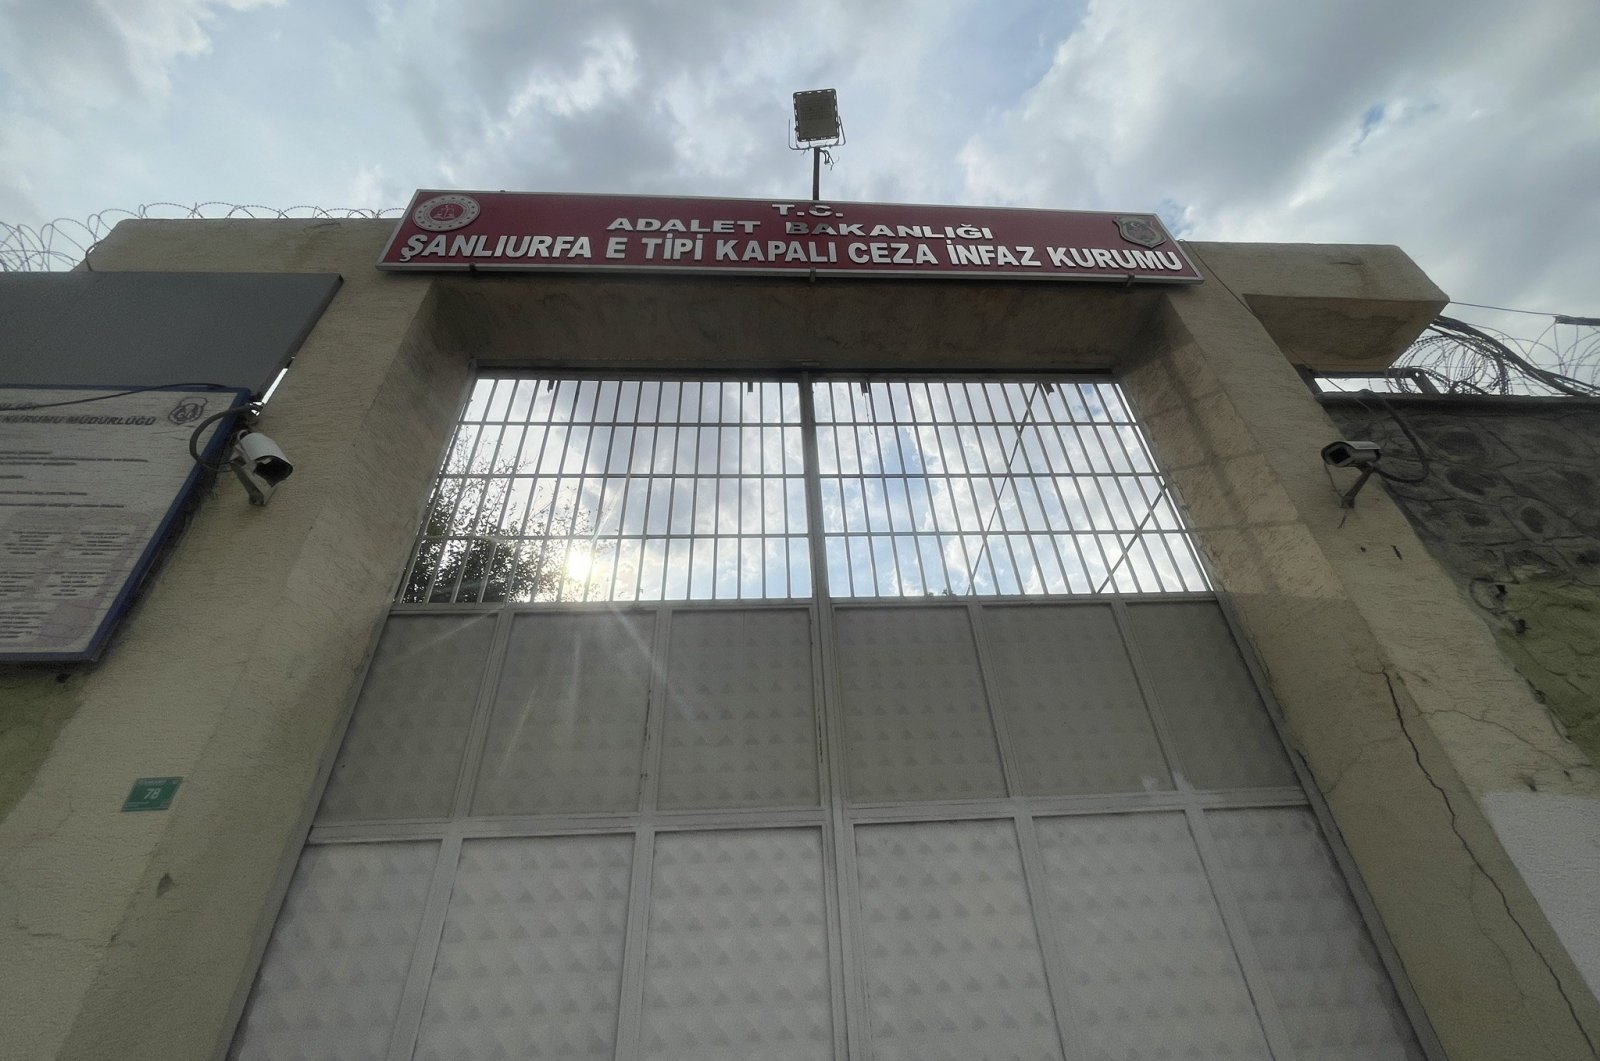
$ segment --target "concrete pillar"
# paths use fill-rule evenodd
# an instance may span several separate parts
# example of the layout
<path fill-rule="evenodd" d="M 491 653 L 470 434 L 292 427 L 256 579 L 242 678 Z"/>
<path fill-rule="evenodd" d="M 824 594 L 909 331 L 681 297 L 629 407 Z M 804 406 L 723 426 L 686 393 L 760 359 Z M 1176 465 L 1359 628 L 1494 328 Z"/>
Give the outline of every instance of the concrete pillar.
<path fill-rule="evenodd" d="M 1368 486 L 1353 510 L 1342 510 L 1318 451 L 1339 435 L 1251 306 L 1249 268 L 1230 274 L 1220 266 L 1200 289 L 1173 292 L 1122 377 L 1183 500 L 1222 590 L 1231 598 L 1282 709 L 1292 746 L 1303 756 L 1378 907 L 1407 973 L 1451 1057 L 1458 1061 L 1590 1057 L 1600 1036 L 1600 1007 L 1491 827 L 1484 807 L 1503 791 L 1528 789 L 1588 797 L 1600 796 L 1600 777 L 1579 752 L 1556 733 L 1525 685 L 1497 651 L 1492 636 L 1380 487 Z"/>

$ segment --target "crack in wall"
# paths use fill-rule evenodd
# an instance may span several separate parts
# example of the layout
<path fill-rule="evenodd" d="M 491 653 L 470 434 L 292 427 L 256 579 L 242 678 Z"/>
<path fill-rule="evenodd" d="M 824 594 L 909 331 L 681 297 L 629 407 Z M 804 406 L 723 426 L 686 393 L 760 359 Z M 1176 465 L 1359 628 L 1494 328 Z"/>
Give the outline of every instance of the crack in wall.
<path fill-rule="evenodd" d="M 1600 1050 L 1579 1017 L 1575 1003 L 1543 951 L 1535 944 L 1526 928 L 1515 913 L 1503 888 L 1479 859 L 1461 828 L 1456 808 L 1447 793 L 1423 762 L 1420 750 L 1407 724 L 1394 684 L 1394 677 L 1386 667 L 1382 672 L 1400 730 L 1411 749 L 1418 768 L 1430 785 L 1438 794 L 1449 816 L 1450 827 L 1476 870 L 1495 890 L 1506 915 L 1550 976 L 1571 1017 L 1574 1025 L 1588 1046 L 1591 1057 L 1600 1058 Z M 1487 931 L 1485 935 L 1504 957 L 1505 952 Z M 1469 905 L 1471 901 L 1471 891 L 1469 887 Z"/>
<path fill-rule="evenodd" d="M 1540 756 L 1562 771 L 1570 778 L 1573 769 L 1582 765 L 1562 758 L 1545 749 L 1537 747 L 1525 736 L 1501 722 L 1456 708 L 1439 708 L 1430 713 L 1456 715 L 1470 721 L 1495 728 L 1504 732 L 1527 750 Z"/>

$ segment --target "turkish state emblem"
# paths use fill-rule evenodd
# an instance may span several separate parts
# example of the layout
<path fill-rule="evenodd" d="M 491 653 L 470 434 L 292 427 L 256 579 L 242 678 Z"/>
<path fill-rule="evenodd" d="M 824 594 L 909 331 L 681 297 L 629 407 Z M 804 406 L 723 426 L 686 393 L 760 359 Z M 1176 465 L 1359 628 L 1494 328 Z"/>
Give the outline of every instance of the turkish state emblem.
<path fill-rule="evenodd" d="M 480 213 L 480 204 L 473 198 L 463 194 L 447 194 L 434 197 L 418 205 L 413 212 L 412 221 L 418 228 L 435 232 L 447 232 L 469 225 Z"/>
<path fill-rule="evenodd" d="M 169 413 L 167 417 L 172 424 L 181 426 L 198 420 L 204 412 L 207 404 L 206 398 L 193 397 L 180 400 Z"/>
<path fill-rule="evenodd" d="M 1168 238 L 1150 218 L 1135 216 L 1118 216 L 1115 221 L 1121 235 L 1126 240 L 1151 249 L 1165 242 Z"/>

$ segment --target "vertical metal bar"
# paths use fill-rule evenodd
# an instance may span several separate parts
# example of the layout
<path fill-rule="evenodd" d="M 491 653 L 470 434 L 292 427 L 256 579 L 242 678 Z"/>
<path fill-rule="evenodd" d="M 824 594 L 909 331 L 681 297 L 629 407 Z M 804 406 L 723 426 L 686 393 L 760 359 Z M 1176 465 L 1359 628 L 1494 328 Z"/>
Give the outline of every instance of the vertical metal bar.
<path fill-rule="evenodd" d="M 582 600 L 589 601 L 591 590 L 595 588 L 595 581 L 592 577 L 593 559 L 598 550 L 598 541 L 605 510 L 606 498 L 614 481 L 607 473 L 619 428 L 614 422 L 610 427 L 604 454 L 601 459 L 600 474 L 600 487 L 597 495 L 594 528 L 589 541 L 590 570 L 586 573 Z M 621 527 L 619 523 L 618 531 L 620 536 Z"/>
<path fill-rule="evenodd" d="M 1012 818 L 1019 845 L 1024 880 L 1033 914 L 1035 931 L 1040 945 L 1049 995 L 1053 1006 L 1059 1041 L 1065 1061 L 1086 1061 L 1088 1054 L 1079 1036 L 1080 1023 L 1073 1006 L 1070 989 L 1070 967 L 1061 948 L 1059 936 L 1055 928 L 1046 870 L 1033 819 L 1027 812 L 1019 809 Z"/>
<path fill-rule="evenodd" d="M 411 552 L 405 572 L 400 582 L 398 596 L 403 602 L 406 590 L 415 574 L 417 562 L 428 536 L 428 525 L 434 513 L 433 503 L 441 486 L 448 464 L 449 456 L 454 450 L 464 425 L 457 423 L 446 446 L 440 470 L 433 479 L 429 495 L 423 514 L 423 525 Z M 434 572 L 430 571 L 421 602 L 426 603 L 430 595 Z"/>
<path fill-rule="evenodd" d="M 1000 759 L 1007 796 L 1015 798 L 1025 795 L 1015 752 L 1002 704 L 1002 699 L 988 647 L 982 619 L 982 605 L 969 601 L 965 606 L 978 664 L 982 684 Z"/>
<path fill-rule="evenodd" d="M 933 580 L 930 576 L 931 565 L 923 558 L 921 526 L 910 489 L 912 475 L 906 466 L 904 445 L 897 425 L 896 440 L 901 455 L 902 485 L 906 500 L 906 509 L 911 525 L 911 540 L 919 577 L 924 595 L 933 592 Z M 935 523 L 927 460 L 923 448 L 913 382 L 904 382 L 909 419 L 907 426 L 914 442 L 913 452 L 917 459 L 919 468 L 917 477 L 921 482 L 922 493 L 928 499 L 926 508 L 930 524 Z M 924 394 L 927 388 L 922 383 Z"/>
<path fill-rule="evenodd" d="M 1122 393 L 1119 385 L 1116 389 L 1119 398 L 1127 409 L 1130 427 L 1134 438 L 1145 458 L 1146 463 L 1158 478 L 1159 483 L 1167 488 L 1167 501 L 1177 519 L 1178 531 L 1189 561 L 1189 566 L 1201 575 L 1201 589 L 1211 589 L 1213 584 L 1201 558 L 1192 533 L 1183 517 L 1171 480 L 1156 458 L 1142 427 L 1134 417 L 1131 409 Z M 1183 565 L 1178 564 L 1174 556 L 1180 579 L 1184 578 Z M 1182 589 L 1190 588 L 1184 583 L 1177 588 Z"/>
<path fill-rule="evenodd" d="M 635 580 L 631 600 L 640 601 L 644 568 L 645 548 L 649 533 L 649 520 L 655 477 L 655 464 L 661 436 L 661 409 L 664 398 L 665 387 L 658 389 L 657 408 L 657 422 L 652 428 L 650 450 L 644 480 L 644 511 L 641 524 L 638 553 L 635 562 Z M 676 430 L 673 438 L 676 445 Z"/>
<path fill-rule="evenodd" d="M 1020 492 L 1016 489 L 1013 465 L 1017 455 L 1023 449 L 1022 440 L 1027 421 L 1032 414 L 1032 401 L 1042 392 L 1042 388 L 1035 384 L 1033 397 L 1029 399 L 1019 421 L 1004 425 L 1015 427 L 1018 433 L 1009 453 L 1005 455 L 999 489 L 995 490 L 995 510 L 990 522 L 991 529 L 995 518 L 1000 521 L 1002 529 L 1000 535 L 1010 560 L 1012 574 L 1016 581 L 1018 595 L 1025 594 L 1025 587 L 1017 560 L 1017 551 L 1006 528 L 1007 522 L 1002 514 L 1005 491 L 1009 489 L 1020 512 Z M 1005 449 L 998 427 L 1002 425 L 986 386 L 979 386 L 994 425 L 996 443 Z M 1033 556 L 1035 571 L 1040 571 L 1036 552 Z M 1027 539 L 1028 547 L 1032 550 L 1032 541 Z M 985 546 L 990 535 L 986 530 Z"/>
<path fill-rule="evenodd" d="M 871 596 L 884 596 L 882 580 L 878 571 L 875 549 L 875 522 L 866 485 L 866 451 L 862 444 L 862 425 L 856 422 L 852 428 L 855 436 L 855 445 L 858 461 L 858 479 L 865 530 L 865 549 L 871 580 Z M 878 450 L 875 431 L 873 427 L 873 450 Z M 867 413 L 871 416 L 870 395 L 869 391 Z M 882 469 L 881 452 L 878 458 L 878 469 Z M 852 587 L 854 582 L 852 569 Z"/>
<path fill-rule="evenodd" d="M 449 549 L 449 543 L 454 536 L 455 525 L 467 483 L 466 474 L 470 470 L 483 434 L 485 421 L 478 424 L 465 467 L 461 471 L 460 486 L 450 513 L 444 524 L 442 531 L 443 542 L 439 561 L 430 573 L 429 582 L 423 598 L 424 602 L 431 602 L 439 573 Z M 485 414 L 501 381 L 497 379 L 490 384 L 490 396 L 485 405 Z M 448 476 L 442 472 L 436 489 L 442 487 Z M 452 587 L 450 600 L 454 601 L 454 586 L 459 584 L 460 571 L 458 569 L 456 582 Z M 445 471 L 449 470 L 447 453 Z"/>
<path fill-rule="evenodd" d="M 712 599 L 725 599 L 720 597 L 719 576 L 719 562 L 722 549 L 722 481 L 721 474 L 723 442 L 721 420 L 721 397 L 719 388 L 716 418 L 713 428 L 715 432 L 716 442 L 714 472 L 712 561 L 711 590 Z"/>
<path fill-rule="evenodd" d="M 1106 462 L 1106 469 L 1130 521 L 1130 541 L 1121 549 L 1124 558 L 1132 553 L 1134 547 L 1139 541 L 1138 525 L 1140 521 L 1124 487 L 1124 474 L 1118 471 L 1102 433 L 1103 424 L 1095 421 L 1086 428 L 1094 439 Z M 1130 567 L 1135 586 L 1142 592 L 1145 588 L 1136 568 Z M 1092 481 L 1103 497 L 1110 498 L 1104 488 L 1100 477 L 1095 477 Z M 1106 402 L 1096 387 L 1096 394 L 1103 409 Z M 1161 589 L 1158 578 L 1154 589 Z"/>
<path fill-rule="evenodd" d="M 1071 592 L 1070 580 L 1067 575 L 1068 569 L 1061 551 L 1054 528 L 1050 527 L 1039 482 L 1040 477 L 1050 478 L 1047 466 L 1043 477 L 1035 467 L 1025 444 L 1020 448 L 1028 479 L 1037 501 L 1044 524 L 1039 530 L 1047 536 L 1063 577 L 1063 585 L 1066 592 Z M 1035 417 L 1034 429 L 1043 455 L 1045 450 L 1039 418 Z M 1030 547 L 1034 548 L 1035 562 L 1038 565 L 1038 550 L 1032 543 L 1030 534 Z M 1024 527 L 1027 528 L 1026 512 L 1024 512 Z M 1046 413 L 1051 412 L 1046 402 Z M 1049 592 L 1047 585 L 1044 592 Z M 1062 509 L 1065 516 L 1065 505 Z"/>
<path fill-rule="evenodd" d="M 614 1052 L 614 1061 L 638 1061 L 640 1050 L 646 952 L 655 833 L 650 822 L 642 822 L 636 831 L 630 876 L 629 901 L 625 927 L 618 1016 Z"/>
<path fill-rule="evenodd" d="M 1114 562 L 1105 550 L 1101 540 L 1102 528 L 1093 511 L 1089 493 L 1083 486 L 1083 478 L 1089 478 L 1092 486 L 1093 478 L 1076 474 L 1068 475 L 1068 482 L 1072 489 L 1078 496 L 1089 524 L 1088 529 L 1090 539 L 1101 560 L 1105 578 L 1109 578 L 1113 571 Z M 1110 509 L 1103 495 L 1097 491 L 1095 495 L 1099 497 L 1101 509 L 1110 517 Z M 1091 593 L 1095 591 L 1097 584 L 1091 577 L 1090 582 Z"/>
<path fill-rule="evenodd" d="M 834 863 L 830 879 L 837 911 L 837 940 L 829 943 L 838 947 L 846 1057 L 863 1061 L 870 1056 L 867 1006 L 864 981 L 864 959 L 855 927 L 859 917 L 853 835 L 847 816 L 845 729 L 838 683 L 837 652 L 829 574 L 826 562 L 820 493 L 820 476 L 811 374 L 805 372 L 800 380 L 800 396 L 808 529 L 822 681 L 817 691 L 822 703 L 820 756 L 828 786 L 824 789 Z"/>
<path fill-rule="evenodd" d="M 482 537 L 484 508 L 494 476 L 494 463 L 498 456 L 509 421 L 510 411 L 519 382 L 515 379 L 497 378 L 493 387 L 489 406 L 503 383 L 509 385 L 506 409 L 500 420 L 493 423 L 497 436 L 489 454 L 489 465 L 485 473 L 474 473 L 472 469 L 478 450 L 482 445 L 483 433 L 490 425 L 488 418 L 489 407 L 485 407 L 485 418 L 480 427 L 468 465 L 464 472 L 463 487 L 471 480 L 479 480 L 481 488 L 470 515 L 465 538 L 469 543 L 463 553 L 450 594 L 450 602 L 472 603 L 481 598 L 482 590 L 481 586 L 476 597 L 463 601 L 462 590 L 465 575 L 478 539 Z M 458 493 L 457 512 L 460 508 L 460 501 L 465 492 Z"/>
<path fill-rule="evenodd" d="M 838 538 L 844 561 L 844 568 L 851 598 L 858 595 L 855 587 L 854 569 L 849 540 L 850 527 L 844 494 L 845 473 L 842 460 L 842 450 L 839 439 L 842 426 L 839 421 L 837 401 L 830 394 L 830 408 L 833 413 L 831 438 L 833 442 L 834 454 L 835 482 L 838 488 L 839 508 Z M 810 399 L 807 383 L 802 383 L 802 418 L 806 415 L 806 401 Z M 819 501 L 814 520 L 819 523 L 826 518 Z M 808 464 L 803 472 L 808 483 L 811 477 Z M 807 429 L 802 423 L 803 453 Z M 816 428 L 814 421 L 809 431 L 814 440 Z M 817 592 L 817 581 L 813 574 L 813 593 Z M 856 452 L 859 472 L 859 446 L 853 446 Z M 820 485 L 820 450 L 817 477 Z M 820 385 L 832 388 L 833 384 L 825 382 Z M 826 536 L 826 525 L 822 522 L 823 532 Z M 829 590 L 830 598 L 832 589 L 830 581 Z M 849 428 L 854 433 L 854 426 Z"/>
<path fill-rule="evenodd" d="M 656 610 L 652 641 L 650 686 L 647 699 L 641 782 L 639 796 L 639 807 L 642 814 L 652 816 L 658 809 L 663 738 L 667 717 L 668 685 L 672 608 L 664 605 Z"/>
<path fill-rule="evenodd" d="M 430 882 L 418 932 L 387 1051 L 387 1061 L 411 1061 L 419 1034 L 426 1000 L 439 947 L 463 840 L 459 834 L 450 832 L 441 840 L 436 864 Z"/>
<path fill-rule="evenodd" d="M 905 447 L 902 440 L 897 417 L 891 425 L 900 468 L 899 485 L 901 489 L 910 526 L 909 531 L 918 579 L 924 593 L 928 590 L 928 581 L 917 540 L 917 523 L 909 488 L 911 473 L 907 465 Z M 889 383 L 891 413 L 894 406 L 894 386 L 904 388 L 907 406 L 911 417 L 910 426 L 915 427 L 915 410 L 908 383 L 903 382 L 897 383 Z M 917 451 L 919 462 L 925 474 L 925 462 L 921 461 L 920 446 Z M 886 502 L 888 491 L 887 478 L 885 484 Z M 898 560 L 898 541 L 895 545 Z"/>
<path fill-rule="evenodd" d="M 887 543 L 894 575 L 894 595 L 905 596 L 905 585 L 899 561 L 898 551 L 894 537 L 894 528 L 891 503 L 889 497 L 889 477 L 885 462 L 885 451 L 881 441 L 880 432 L 883 425 L 876 408 L 875 396 L 869 386 L 868 405 L 871 422 L 870 429 L 874 451 L 877 455 L 877 474 L 875 478 L 880 482 L 883 501 L 882 521 L 885 529 L 882 539 Z M 893 408 L 891 395 L 889 410 L 891 431 L 893 423 Z M 887 394 L 889 385 L 885 383 L 884 388 Z M 880 595 L 889 595 L 882 592 L 880 587 Z M 898 438 L 896 442 L 898 452 Z"/>
<path fill-rule="evenodd" d="M 702 552 L 696 547 L 702 543 L 694 541 L 699 532 L 696 523 L 698 516 L 698 500 L 702 471 L 699 465 L 701 449 L 701 434 L 706 428 L 698 424 L 693 427 L 694 435 L 694 456 L 690 494 L 690 500 L 688 564 L 686 596 L 693 599 L 696 556 Z M 713 536 L 716 528 L 713 522 Z"/>
<path fill-rule="evenodd" d="M 548 573 L 547 565 L 552 554 L 551 546 L 555 515 L 561 501 L 561 471 L 565 463 L 565 451 L 570 443 L 570 430 L 573 425 L 571 419 L 561 428 L 562 440 L 551 488 L 549 508 L 539 535 L 540 543 L 539 558 L 536 562 L 536 571 L 534 588 L 537 593 L 539 579 L 546 577 Z M 557 430 L 555 411 L 562 391 L 560 380 L 551 380 L 552 397 L 546 438 L 541 448 L 541 462 L 545 450 Z M 559 584 L 557 590 L 557 600 L 560 596 Z M 575 413 L 576 393 L 573 400 Z"/>
<path fill-rule="evenodd" d="M 492 715 L 516 614 L 510 608 L 501 608 L 495 614 L 495 625 L 485 663 L 452 800 L 451 820 L 460 820 L 470 816 L 472 803 L 479 778 L 488 733 L 492 724 Z"/>
<path fill-rule="evenodd" d="M 1159 512 L 1159 506 L 1164 503 L 1170 504 L 1165 496 L 1166 492 L 1166 485 L 1158 472 L 1152 472 L 1150 476 L 1155 482 L 1156 496 L 1152 499 L 1147 500 L 1155 523 L 1152 532 L 1168 559 L 1177 583 L 1171 586 L 1166 585 L 1157 572 L 1158 584 L 1163 591 L 1181 592 L 1185 587 L 1183 568 L 1170 542 L 1170 531 L 1162 527 Z M 1144 492 L 1141 484 L 1139 491 L 1142 497 Z M 1142 477 L 1136 477 L 1134 481 L 1138 483 Z M 1147 548 L 1150 553 L 1155 551 Z"/>
<path fill-rule="evenodd" d="M 532 543 L 537 540 L 530 532 L 529 522 L 534 518 L 533 507 L 537 494 L 543 461 L 546 450 L 555 431 L 553 419 L 548 413 L 542 423 L 542 433 L 532 470 L 532 477 L 528 499 L 519 528 L 519 558 L 523 549 L 531 547 Z M 508 600 L 515 596 L 517 587 L 514 582 L 508 592 Z M 530 589 L 530 597 L 537 589 L 536 582 Z M 552 511 L 556 501 L 552 493 L 551 504 Z M 539 546 L 542 555 L 545 543 L 541 542 Z M 539 381 L 535 381 L 536 390 Z M 533 412 L 530 405 L 530 417 Z"/>
<path fill-rule="evenodd" d="M 586 436 L 578 468 L 578 484 L 572 520 L 567 529 L 567 541 L 565 555 L 558 585 L 558 600 L 565 598 L 572 550 L 577 543 L 579 534 L 578 517 L 583 505 L 586 484 L 589 480 L 588 473 L 588 462 L 596 427 L 592 424 L 586 428 Z M 597 496 L 595 518 L 598 526 L 600 498 Z M 602 465 L 601 486 L 602 495 L 604 481 Z M 583 594 L 587 596 L 587 582 Z M 598 393 L 596 393 L 596 403 L 598 403 Z"/>
<path fill-rule="evenodd" d="M 1077 469 L 1072 466 L 1072 459 L 1062 434 L 1062 422 L 1053 420 L 1051 427 L 1066 466 L 1059 470 L 1052 468 L 1049 476 L 1052 489 L 1056 492 L 1062 508 L 1063 517 L 1067 523 L 1066 531 L 1074 551 L 1078 554 L 1081 571 L 1088 591 L 1093 593 L 1096 583 L 1089 570 L 1087 553 L 1079 541 L 1078 529 L 1073 526 L 1069 505 L 1060 480 L 1065 476 L 1090 522 L 1089 530 L 1093 531 L 1093 521 L 1088 515 L 1088 506 L 1074 479 Z M 1096 552 L 1100 554 L 1102 567 L 1107 566 L 1108 562 L 1096 539 L 1092 539 Z M 1063 401 L 1070 417 L 1070 404 Z"/>
<path fill-rule="evenodd" d="M 618 517 L 616 561 L 612 567 L 612 576 L 606 599 L 612 601 L 617 600 L 617 587 L 620 576 L 623 538 L 626 532 L 626 522 L 629 505 L 631 483 L 634 479 L 634 454 L 639 451 L 640 433 L 645 415 L 643 389 L 642 384 L 637 399 L 637 413 L 633 422 L 627 464 L 622 483 L 622 500 Z M 658 385 L 656 392 L 656 409 L 650 422 L 651 440 L 651 450 L 648 462 L 653 468 L 655 432 L 655 421 L 659 419 L 659 409 L 662 391 Z M 647 470 L 646 477 L 646 491 L 649 487 Z"/>
<path fill-rule="evenodd" d="M 767 524 L 768 490 L 769 482 L 765 473 L 766 426 L 758 422 L 755 428 L 757 435 L 757 466 L 760 477 L 755 480 L 759 501 L 759 521 L 758 528 L 761 563 L 761 597 L 766 598 L 769 583 L 768 564 L 768 528 Z"/>
<path fill-rule="evenodd" d="M 492 523 L 495 535 L 491 540 L 485 564 L 485 585 L 479 590 L 478 600 L 482 602 L 484 590 L 488 588 L 489 576 L 493 571 L 496 558 L 505 548 L 499 532 L 505 528 L 507 512 L 515 489 L 517 470 L 523 448 L 526 447 L 529 424 L 525 421 L 518 426 L 519 436 L 515 452 L 511 458 L 511 465 L 503 477 L 506 483 L 504 496 Z M 511 402 L 508 408 L 506 424 L 502 426 L 502 435 L 498 443 L 494 460 L 498 459 L 500 446 L 504 444 L 504 433 L 511 428 L 510 411 L 513 407 L 522 381 L 518 381 L 512 392 Z M 493 470 L 491 466 L 491 482 Z"/>
<path fill-rule="evenodd" d="M 932 384 L 924 384 L 929 399 L 930 427 L 939 455 L 941 474 L 946 499 L 950 506 L 951 515 L 958 520 L 951 533 L 959 535 L 959 517 L 955 510 L 953 492 L 949 483 L 954 474 L 939 428 L 938 412 L 932 400 Z M 929 496 L 935 533 L 935 539 L 945 580 L 946 592 L 954 595 L 955 591 L 945 550 L 945 531 L 939 519 L 938 508 L 934 502 L 932 493 L 933 477 L 928 476 Z M 945 392 L 945 405 L 951 407 L 947 383 L 940 382 L 940 386 Z"/>

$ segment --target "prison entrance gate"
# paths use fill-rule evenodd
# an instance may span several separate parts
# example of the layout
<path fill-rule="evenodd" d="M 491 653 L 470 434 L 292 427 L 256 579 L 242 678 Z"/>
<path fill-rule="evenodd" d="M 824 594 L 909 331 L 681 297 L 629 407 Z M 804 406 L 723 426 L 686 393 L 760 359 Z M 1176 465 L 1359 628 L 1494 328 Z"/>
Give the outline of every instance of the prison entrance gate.
<path fill-rule="evenodd" d="M 462 418 L 232 1047 L 236 1059 L 866 1059 L 1414 1059 L 1425 1055 L 1159 472 L 1114 384 L 1080 379 L 595 380 L 548 376 L 481 379 Z"/>

